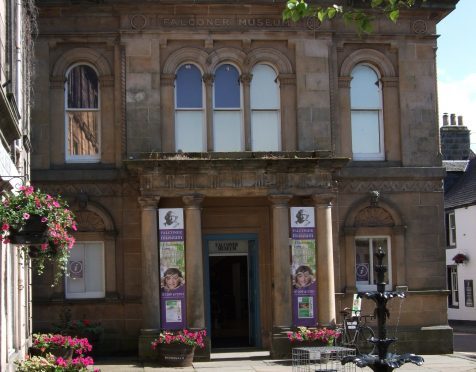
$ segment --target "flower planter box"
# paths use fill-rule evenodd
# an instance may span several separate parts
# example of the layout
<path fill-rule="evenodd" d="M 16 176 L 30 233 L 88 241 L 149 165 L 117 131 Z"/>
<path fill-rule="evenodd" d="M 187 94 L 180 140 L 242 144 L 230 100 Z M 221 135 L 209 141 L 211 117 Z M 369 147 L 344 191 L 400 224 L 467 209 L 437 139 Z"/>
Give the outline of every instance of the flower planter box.
<path fill-rule="evenodd" d="M 156 351 L 158 354 L 158 362 L 161 366 L 170 367 L 185 367 L 192 366 L 193 358 L 194 356 L 195 346 L 191 346 L 180 344 L 159 344 L 156 349 Z"/>
<path fill-rule="evenodd" d="M 39 348 L 35 347 L 30 347 L 27 353 L 31 356 L 39 356 L 44 357 L 48 354 L 50 353 L 54 355 L 56 357 L 61 357 L 65 360 L 69 360 L 68 361 L 72 360 L 73 354 L 73 348 L 55 347 L 48 348 L 43 351 Z"/>
<path fill-rule="evenodd" d="M 30 218 L 26 221 L 24 225 L 16 229 L 12 227 L 10 229 L 10 233 L 9 237 L 12 244 L 23 244 L 27 245 L 36 244 L 41 244 L 46 243 L 48 239 L 46 235 L 47 224 L 41 221 L 42 217 L 38 215 L 30 215 Z"/>

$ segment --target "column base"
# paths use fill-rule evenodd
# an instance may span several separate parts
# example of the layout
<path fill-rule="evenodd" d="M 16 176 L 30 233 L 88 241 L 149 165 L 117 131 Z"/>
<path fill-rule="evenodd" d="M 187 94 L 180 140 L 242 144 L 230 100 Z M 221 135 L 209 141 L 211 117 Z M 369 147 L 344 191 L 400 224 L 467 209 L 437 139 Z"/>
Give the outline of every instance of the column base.
<path fill-rule="evenodd" d="M 151 348 L 151 344 L 160 334 L 160 329 L 141 329 L 138 342 L 138 357 L 139 361 L 144 362 L 157 362 L 157 352 Z"/>
<path fill-rule="evenodd" d="M 292 355 L 292 346 L 287 336 L 287 332 L 291 331 L 290 327 L 275 326 L 272 330 L 271 335 L 271 342 L 270 355 L 272 359 L 290 359 Z"/>

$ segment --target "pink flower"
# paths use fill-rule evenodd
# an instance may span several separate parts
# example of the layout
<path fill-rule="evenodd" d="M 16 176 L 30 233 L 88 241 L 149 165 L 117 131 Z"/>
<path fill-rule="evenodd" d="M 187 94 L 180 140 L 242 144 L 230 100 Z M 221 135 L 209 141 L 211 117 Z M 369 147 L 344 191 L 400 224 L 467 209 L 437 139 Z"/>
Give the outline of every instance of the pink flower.
<path fill-rule="evenodd" d="M 30 218 L 30 214 L 26 213 L 23 213 L 23 218 L 24 220 L 28 220 Z"/>
<path fill-rule="evenodd" d="M 2 226 L 2 230 L 4 231 L 8 231 L 10 228 L 9 224 L 8 223 L 4 223 Z"/>
<path fill-rule="evenodd" d="M 48 218 L 46 217 L 42 217 L 41 220 L 42 223 L 46 223 L 48 220 Z"/>
<path fill-rule="evenodd" d="M 10 243 L 10 239 L 8 238 L 4 238 L 3 241 L 4 244 L 6 244 Z"/>
<path fill-rule="evenodd" d="M 41 244 L 41 249 L 44 253 L 48 248 L 48 243 L 43 243 L 45 244 Z"/>
<path fill-rule="evenodd" d="M 61 357 L 58 357 L 56 360 L 56 364 L 59 366 L 64 367 L 68 366 L 67 365 L 66 361 Z"/>

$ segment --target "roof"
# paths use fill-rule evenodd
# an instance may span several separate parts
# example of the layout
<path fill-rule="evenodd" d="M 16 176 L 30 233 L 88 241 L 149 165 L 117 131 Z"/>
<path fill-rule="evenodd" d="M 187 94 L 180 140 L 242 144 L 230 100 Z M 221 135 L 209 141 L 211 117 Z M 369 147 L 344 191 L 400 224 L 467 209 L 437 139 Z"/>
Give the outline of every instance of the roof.
<path fill-rule="evenodd" d="M 476 204 L 476 158 L 469 161 L 466 171 L 454 185 L 445 194 L 445 209 L 454 208 L 469 205 Z"/>

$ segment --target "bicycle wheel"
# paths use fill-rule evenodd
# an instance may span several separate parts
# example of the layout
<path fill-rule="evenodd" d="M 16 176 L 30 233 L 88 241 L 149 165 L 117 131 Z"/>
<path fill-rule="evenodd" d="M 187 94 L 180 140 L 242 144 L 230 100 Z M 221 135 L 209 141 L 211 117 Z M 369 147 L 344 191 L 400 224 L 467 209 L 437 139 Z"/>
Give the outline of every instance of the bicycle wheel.
<path fill-rule="evenodd" d="M 355 343 L 356 350 L 358 354 L 373 354 L 375 349 L 375 344 L 372 343 L 368 341 L 371 337 L 374 337 L 374 333 L 372 329 L 369 327 L 361 327 L 358 331 L 358 332 Z"/>

